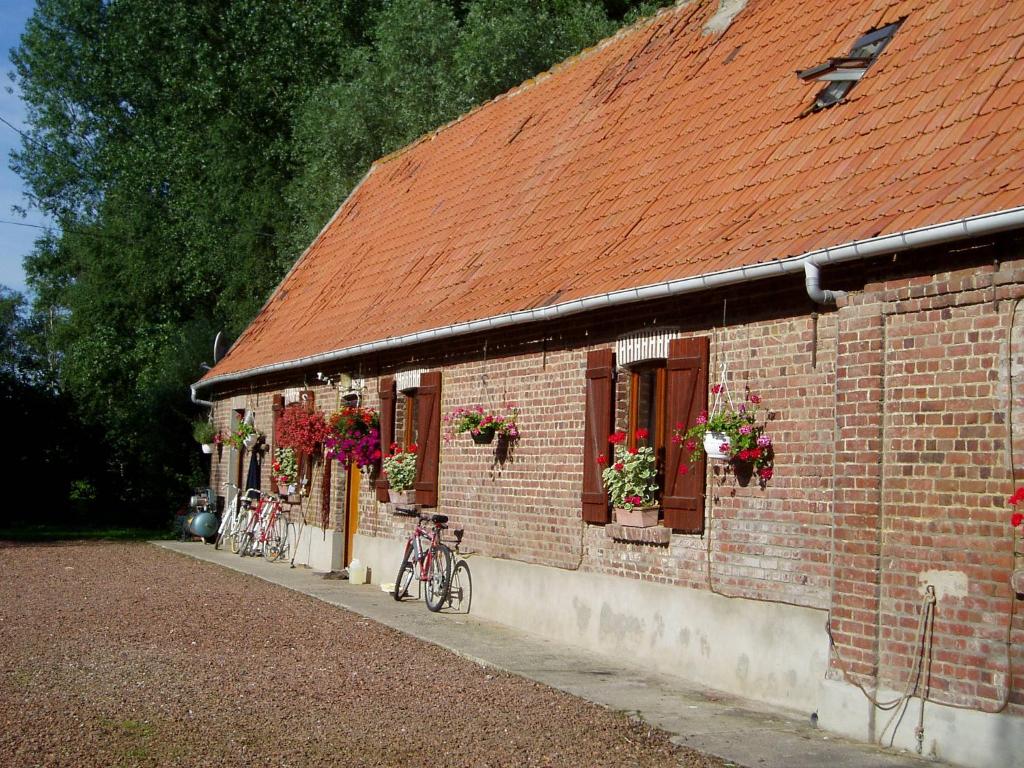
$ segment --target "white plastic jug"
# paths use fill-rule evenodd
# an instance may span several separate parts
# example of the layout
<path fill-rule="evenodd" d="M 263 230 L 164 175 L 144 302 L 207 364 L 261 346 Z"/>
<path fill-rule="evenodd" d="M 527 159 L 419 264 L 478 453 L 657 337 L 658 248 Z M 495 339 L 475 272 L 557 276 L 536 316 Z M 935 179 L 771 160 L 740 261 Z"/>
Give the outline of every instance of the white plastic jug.
<path fill-rule="evenodd" d="M 358 559 L 354 559 L 348 566 L 349 578 L 349 584 L 360 585 L 367 583 L 367 567 Z"/>

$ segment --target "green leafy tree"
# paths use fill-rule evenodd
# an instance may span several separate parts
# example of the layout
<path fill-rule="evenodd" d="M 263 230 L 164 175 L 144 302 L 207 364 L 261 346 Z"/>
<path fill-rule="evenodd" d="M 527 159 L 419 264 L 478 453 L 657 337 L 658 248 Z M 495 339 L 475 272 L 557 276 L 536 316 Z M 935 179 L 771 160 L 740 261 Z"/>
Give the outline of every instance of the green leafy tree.
<path fill-rule="evenodd" d="M 102 437 L 105 482 L 86 480 L 77 496 L 162 512 L 177 507 L 188 486 L 202 481 L 204 473 L 188 431 L 196 410 L 187 398 L 187 385 L 198 377 L 215 331 L 241 332 L 292 262 L 376 159 L 600 39 L 641 5 L 631 0 L 232 0 L 39 0 L 12 57 L 13 77 L 27 105 L 29 131 L 10 163 L 25 181 L 30 203 L 57 221 L 60 233 L 42 238 L 25 266 L 34 298 L 35 370 L 60 388 L 67 415 Z"/>

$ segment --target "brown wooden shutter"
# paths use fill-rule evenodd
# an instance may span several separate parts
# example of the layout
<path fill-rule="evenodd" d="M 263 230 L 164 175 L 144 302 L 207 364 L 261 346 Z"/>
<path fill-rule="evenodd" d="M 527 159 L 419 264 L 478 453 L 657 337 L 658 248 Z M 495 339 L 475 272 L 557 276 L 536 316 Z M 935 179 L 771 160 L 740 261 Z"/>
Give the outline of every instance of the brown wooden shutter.
<path fill-rule="evenodd" d="M 278 448 L 278 429 L 280 418 L 284 411 L 284 396 L 279 394 L 272 397 L 272 440 L 274 449 Z"/>
<path fill-rule="evenodd" d="M 614 406 L 615 362 L 614 349 L 591 350 L 587 355 L 583 483 L 581 498 L 583 520 L 590 523 L 603 524 L 610 522 L 610 513 L 608 496 L 603 484 L 601 474 L 603 468 L 598 462 L 598 456 L 602 454 L 610 459 L 608 439 L 612 432 L 614 420 Z"/>
<path fill-rule="evenodd" d="M 440 411 L 441 371 L 432 371 L 421 374 L 419 387 L 416 393 L 418 416 L 418 452 L 415 487 L 417 504 L 436 508 L 438 501 L 438 490 L 441 416 Z"/>
<path fill-rule="evenodd" d="M 385 377 L 379 380 L 379 397 L 380 401 L 379 422 L 380 443 L 382 455 L 387 454 L 390 450 L 390 446 L 394 441 L 395 414 L 396 410 L 395 381 L 393 377 Z M 375 482 L 376 497 L 378 502 L 385 503 L 389 500 L 388 490 L 389 486 L 387 479 L 380 475 Z"/>
<path fill-rule="evenodd" d="M 699 414 L 707 408 L 709 342 L 707 336 L 697 338 L 675 339 L 670 342 L 667 369 L 666 419 L 670 429 L 681 423 L 686 429 L 694 425 Z M 665 487 L 662 499 L 665 526 L 682 532 L 699 534 L 704 532 L 704 504 L 706 473 L 704 460 L 690 464 L 688 460 L 690 452 L 681 444 L 669 441 L 666 447 Z M 678 473 L 680 465 L 689 468 L 685 474 Z"/>
<path fill-rule="evenodd" d="M 297 458 L 298 475 L 300 486 L 304 485 L 308 493 L 312 493 L 313 458 L 313 454 L 299 451 Z M 314 409 L 315 405 L 315 393 L 311 390 L 303 390 L 299 392 L 299 404 L 295 407 L 300 407 L 305 409 L 307 413 L 311 413 Z"/>

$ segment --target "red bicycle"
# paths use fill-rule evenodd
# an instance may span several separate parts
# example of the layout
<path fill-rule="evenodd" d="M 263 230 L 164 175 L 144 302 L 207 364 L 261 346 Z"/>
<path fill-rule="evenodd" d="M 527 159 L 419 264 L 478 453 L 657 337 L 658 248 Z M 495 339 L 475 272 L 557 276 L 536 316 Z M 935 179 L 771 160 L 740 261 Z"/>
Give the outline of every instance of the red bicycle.
<path fill-rule="evenodd" d="M 453 556 L 450 548 L 441 541 L 441 533 L 447 526 L 448 516 L 435 514 L 431 516 L 420 515 L 414 530 L 407 541 L 402 561 L 396 578 L 393 596 L 397 602 L 407 596 L 414 576 L 423 584 L 423 592 L 428 609 L 434 612 L 440 611 L 448 597 L 451 581 Z M 428 528 L 423 525 L 428 522 L 433 524 Z"/>

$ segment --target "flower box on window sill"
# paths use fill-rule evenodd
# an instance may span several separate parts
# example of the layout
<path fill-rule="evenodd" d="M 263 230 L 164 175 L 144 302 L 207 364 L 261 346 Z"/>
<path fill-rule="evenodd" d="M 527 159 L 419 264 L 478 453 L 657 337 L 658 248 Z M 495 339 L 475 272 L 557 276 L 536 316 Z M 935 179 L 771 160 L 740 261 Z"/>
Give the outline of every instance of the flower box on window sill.
<path fill-rule="evenodd" d="M 397 491 L 389 488 L 388 491 L 389 502 L 394 505 L 408 506 L 415 503 L 415 490 L 409 490 Z"/>
<path fill-rule="evenodd" d="M 644 528 L 654 526 L 658 524 L 658 519 L 659 507 L 655 506 L 637 507 L 635 506 L 631 509 L 614 507 L 615 522 L 620 525 L 630 527 L 637 527 Z"/>

